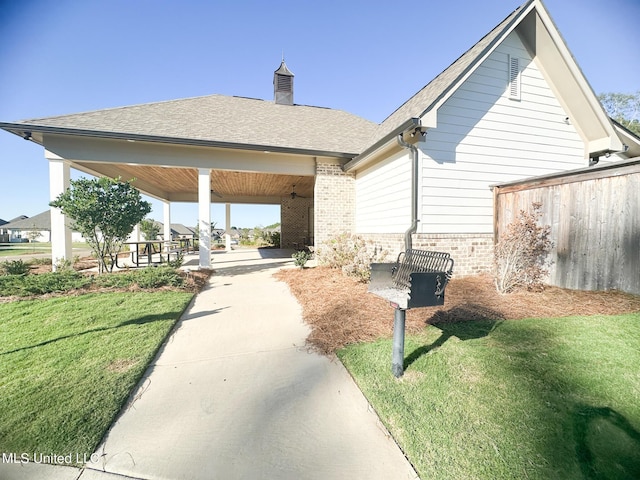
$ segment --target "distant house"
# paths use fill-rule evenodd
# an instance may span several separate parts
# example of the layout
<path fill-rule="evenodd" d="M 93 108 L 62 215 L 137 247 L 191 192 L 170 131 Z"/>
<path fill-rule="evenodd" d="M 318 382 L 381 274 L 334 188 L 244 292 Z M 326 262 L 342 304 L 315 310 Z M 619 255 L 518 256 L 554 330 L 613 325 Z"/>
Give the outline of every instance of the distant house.
<path fill-rule="evenodd" d="M 24 215 L 15 218 L 10 221 L 3 224 L 0 228 L 0 232 L 5 234 L 8 242 L 12 243 L 31 242 L 51 242 L 51 215 L 50 210 L 47 210 L 31 217 Z M 72 242 L 78 242 L 85 241 L 81 234 L 76 231 L 72 231 Z"/>
<path fill-rule="evenodd" d="M 195 230 L 182 224 L 176 223 L 171 223 L 171 230 L 172 236 L 174 240 L 181 239 L 193 239 L 195 235 Z"/>
<path fill-rule="evenodd" d="M 356 233 L 395 254 L 409 246 L 450 252 L 456 261 L 455 274 L 473 274 L 490 269 L 494 239 L 493 196 L 489 186 L 638 156 L 633 137 L 608 117 L 541 0 L 526 1 L 379 124 L 340 110 L 294 104 L 294 75 L 283 62 L 274 73 L 274 101 L 213 95 L 0 124 L 0 128 L 42 145 L 49 160 L 52 195 L 65 189 L 70 167 L 96 175 L 134 177 L 133 185 L 165 203 L 165 218 L 170 218 L 170 202 L 198 202 L 200 229 L 210 228 L 210 203 L 279 204 L 281 215 L 281 246 L 320 243 L 341 232 Z M 70 255 L 63 216 L 56 211 L 53 247 L 55 257 Z M 212 258 L 206 240 L 200 242 L 199 265 L 208 268 Z M 410 62 L 422 61 L 420 48 Z M 448 48 L 445 38 L 437 48 Z M 231 225 L 229 207 L 225 224 Z"/>
<path fill-rule="evenodd" d="M 0 243 L 7 243 L 8 241 L 8 233 L 6 233 L 2 226 L 8 223 L 8 222 L 2 219 L 0 219 Z"/>

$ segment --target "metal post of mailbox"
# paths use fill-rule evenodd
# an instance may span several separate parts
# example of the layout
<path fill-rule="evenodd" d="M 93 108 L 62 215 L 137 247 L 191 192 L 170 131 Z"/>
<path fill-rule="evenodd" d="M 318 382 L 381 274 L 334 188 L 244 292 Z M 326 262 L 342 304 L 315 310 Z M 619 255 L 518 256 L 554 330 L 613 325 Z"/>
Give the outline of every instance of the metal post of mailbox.
<path fill-rule="evenodd" d="M 392 373 L 397 379 L 403 375 L 404 367 L 404 354 L 405 332 L 405 328 L 406 310 L 396 307 L 394 314 L 393 341 L 392 364 Z"/>

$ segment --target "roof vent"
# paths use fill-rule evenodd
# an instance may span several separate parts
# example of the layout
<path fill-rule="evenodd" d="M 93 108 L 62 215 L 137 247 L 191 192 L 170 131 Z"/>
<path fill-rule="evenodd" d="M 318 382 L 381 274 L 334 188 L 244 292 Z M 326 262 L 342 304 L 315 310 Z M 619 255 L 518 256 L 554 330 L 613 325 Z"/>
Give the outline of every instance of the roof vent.
<path fill-rule="evenodd" d="M 276 104 L 289 105 L 293 105 L 293 79 L 294 75 L 287 67 L 283 58 L 280 66 L 274 73 L 274 100 Z"/>

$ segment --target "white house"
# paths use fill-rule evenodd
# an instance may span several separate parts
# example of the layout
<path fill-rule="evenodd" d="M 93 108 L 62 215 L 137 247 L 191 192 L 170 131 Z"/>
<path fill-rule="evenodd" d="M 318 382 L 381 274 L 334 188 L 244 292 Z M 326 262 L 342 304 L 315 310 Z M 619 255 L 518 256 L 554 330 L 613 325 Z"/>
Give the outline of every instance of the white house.
<path fill-rule="evenodd" d="M 51 210 L 47 210 L 31 217 L 23 215 L 4 223 L 0 228 L 0 233 L 6 230 L 7 241 L 12 243 L 29 242 L 51 242 Z M 84 242 L 85 240 L 80 233 L 76 231 L 72 231 L 72 242 Z"/>
<path fill-rule="evenodd" d="M 493 238 L 493 199 L 489 185 L 566 170 L 638 154 L 631 135 L 609 119 L 540 0 L 528 0 L 379 125 L 343 111 L 294 104 L 293 74 L 283 62 L 274 75 L 274 101 L 215 95 L 0 124 L 0 128 L 42 145 L 50 166 L 52 199 L 68 186 L 70 167 L 92 174 L 135 179 L 134 186 L 165 203 L 163 224 L 170 225 L 170 203 L 188 201 L 199 203 L 200 266 L 211 264 L 209 202 L 280 204 L 282 246 L 322 241 L 339 232 L 358 233 L 397 253 L 408 245 L 450 251 L 456 262 L 456 274 L 469 274 L 489 268 Z M 62 214 L 52 210 L 52 240 L 55 258 L 70 256 L 70 242 Z M 228 213 L 225 228 L 230 230 L 231 221 Z"/>

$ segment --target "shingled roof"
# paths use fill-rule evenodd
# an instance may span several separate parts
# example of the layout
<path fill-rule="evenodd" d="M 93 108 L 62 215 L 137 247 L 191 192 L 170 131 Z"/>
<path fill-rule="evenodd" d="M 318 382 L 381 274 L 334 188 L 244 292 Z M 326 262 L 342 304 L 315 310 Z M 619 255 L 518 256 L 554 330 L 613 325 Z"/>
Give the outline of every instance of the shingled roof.
<path fill-rule="evenodd" d="M 2 228 L 8 230 L 51 230 L 51 220 L 50 209 L 45 211 L 31 217 L 27 217 L 23 215 L 3 225 Z"/>
<path fill-rule="evenodd" d="M 185 139 L 243 145 L 274 146 L 291 149 L 356 154 L 362 150 L 367 139 L 371 137 L 377 125 L 358 116 L 339 110 L 299 105 L 280 105 L 273 102 L 249 98 L 218 95 L 206 96 L 137 105 L 59 116 L 25 120 L 17 123 L 25 126 L 42 127 L 69 130 L 69 133 L 88 134 L 95 132 L 137 135 L 161 138 L 167 141 L 174 139 Z"/>

